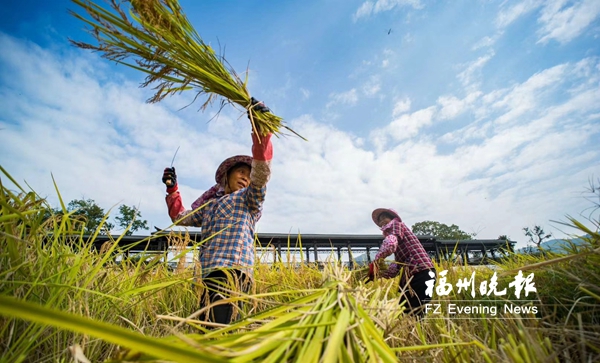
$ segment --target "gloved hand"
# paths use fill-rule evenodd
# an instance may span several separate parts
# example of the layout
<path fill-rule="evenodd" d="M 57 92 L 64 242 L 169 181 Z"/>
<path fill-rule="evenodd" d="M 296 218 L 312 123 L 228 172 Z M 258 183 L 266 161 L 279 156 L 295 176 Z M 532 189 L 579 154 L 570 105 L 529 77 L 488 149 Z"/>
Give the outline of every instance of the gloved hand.
<path fill-rule="evenodd" d="M 261 161 L 268 161 L 272 160 L 273 154 L 273 148 L 270 140 L 272 135 L 270 133 L 265 136 L 258 136 L 254 133 L 252 133 L 252 139 L 253 143 L 252 148 L 252 155 L 254 160 Z"/>
<path fill-rule="evenodd" d="M 162 180 L 162 181 L 167 187 L 167 192 L 170 193 L 174 192 L 178 189 L 176 172 L 175 171 L 175 167 L 168 167 L 164 169 Z"/>
<path fill-rule="evenodd" d="M 251 97 L 251 105 L 253 106 L 252 109 L 259 112 L 270 112 L 270 110 L 268 107 L 267 108 L 263 102 L 258 100 L 253 97 Z"/>
<path fill-rule="evenodd" d="M 270 112 L 270 109 L 264 105 L 264 103 L 258 100 L 253 97 L 251 97 L 251 103 L 252 107 L 247 112 L 248 119 L 252 121 L 252 119 L 250 115 L 251 110 L 254 110 L 256 116 L 256 112 L 261 112 L 263 113 Z M 258 125 L 255 124 L 255 128 L 256 126 L 260 134 L 260 129 Z"/>

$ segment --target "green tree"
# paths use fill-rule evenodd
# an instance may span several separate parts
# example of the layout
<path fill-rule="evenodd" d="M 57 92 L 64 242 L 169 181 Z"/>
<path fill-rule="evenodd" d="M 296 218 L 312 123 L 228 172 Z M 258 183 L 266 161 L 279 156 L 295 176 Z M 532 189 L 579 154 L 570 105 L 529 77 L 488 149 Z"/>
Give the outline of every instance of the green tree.
<path fill-rule="evenodd" d="M 541 226 L 537 225 L 536 224 L 533 228 L 525 227 L 523 229 L 524 234 L 528 237 L 529 237 L 529 241 L 534 244 L 539 248 L 540 248 L 543 241 L 552 237 L 552 233 L 546 233 Z"/>
<path fill-rule="evenodd" d="M 508 253 L 513 251 L 512 245 L 510 243 L 510 237 L 506 235 L 501 235 L 496 239 L 501 240 L 506 242 L 502 245 L 502 246 L 498 248 L 498 251 L 506 255 Z"/>
<path fill-rule="evenodd" d="M 140 211 L 135 207 L 130 207 L 126 205 L 121 205 L 119 208 L 119 216 L 115 217 L 115 219 L 120 227 L 125 230 L 130 224 L 131 226 L 125 234 L 130 235 L 134 232 L 141 229 L 148 229 L 147 220 L 142 220 Z"/>
<path fill-rule="evenodd" d="M 103 208 L 98 205 L 93 199 L 76 199 L 69 202 L 67 206 L 67 212 L 73 212 L 74 219 L 80 221 L 74 225 L 74 230 L 80 231 L 82 227 L 85 234 L 93 234 L 99 227 L 106 214 Z M 109 234 L 116 228 L 115 223 L 124 230 L 131 224 L 130 228 L 125 235 L 130 235 L 134 232 L 139 230 L 148 229 L 148 222 L 141 219 L 141 213 L 137 208 L 124 205 L 119 206 L 119 214 L 114 219 L 115 224 L 107 220 L 102 225 L 100 234 Z M 43 220 L 46 220 L 52 216 L 61 216 L 63 212 L 61 209 L 46 208 L 43 212 Z"/>
<path fill-rule="evenodd" d="M 70 212 L 75 211 L 74 215 L 84 222 L 84 233 L 89 234 L 95 233 L 105 215 L 104 209 L 97 205 L 95 201 L 91 199 L 84 200 L 82 199 L 77 199 L 69 202 L 67 209 Z M 108 234 L 114 228 L 114 224 L 107 221 L 102 225 L 101 234 Z"/>
<path fill-rule="evenodd" d="M 433 221 L 422 221 L 424 222 L 419 222 L 413 225 L 412 228 L 413 233 L 423 235 L 430 235 L 434 236 L 439 239 L 464 240 L 471 240 L 477 234 L 473 233 L 468 233 L 461 230 L 457 225 L 453 224 L 449 226 L 445 224 L 439 222 Z"/>

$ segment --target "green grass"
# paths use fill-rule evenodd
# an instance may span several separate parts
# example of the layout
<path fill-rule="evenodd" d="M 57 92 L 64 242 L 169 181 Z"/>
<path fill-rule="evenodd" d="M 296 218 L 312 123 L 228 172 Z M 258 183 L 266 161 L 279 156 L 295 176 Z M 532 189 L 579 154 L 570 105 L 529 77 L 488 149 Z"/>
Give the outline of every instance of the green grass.
<path fill-rule="evenodd" d="M 193 268 L 167 269 L 165 253 L 149 260 L 131 259 L 117 265 L 115 257 L 125 258 L 126 252 L 116 242 L 107 244 L 98 252 L 79 230 L 78 221 L 68 214 L 47 218 L 45 202 L 32 192 L 21 189 L 12 192 L 3 185 L 0 204 L 0 362 L 73 362 L 73 351 L 91 361 L 266 362 L 328 362 L 399 361 L 458 362 L 533 362 L 594 361 L 600 359 L 600 236 L 571 218 L 568 223 L 583 234 L 588 234 L 587 244 L 566 256 L 511 256 L 496 267 L 499 288 L 506 288 L 520 269 L 525 276 L 533 272 L 537 292 L 530 296 L 540 308 L 536 315 L 510 316 L 501 311 L 494 317 L 481 315 L 465 320 L 445 315 L 419 320 L 405 315 L 398 305 L 397 279 L 363 283 L 364 270 L 350 271 L 333 262 L 323 270 L 307 264 L 296 266 L 283 262 L 272 264 L 258 263 L 255 268 L 256 283 L 250 295 L 233 295 L 230 299 L 244 301 L 237 321 L 230 326 L 210 329 L 195 317 L 203 291 L 202 282 L 194 283 Z M 447 280 L 454 283 L 476 271 L 476 281 L 490 280 L 495 270 L 453 265 L 447 261 L 437 264 L 438 271 L 448 270 Z M 185 235 L 173 235 L 170 242 L 176 251 L 173 260 L 185 259 L 187 240 Z M 442 304 L 473 298 L 455 287 L 449 295 L 436 297 L 433 302 Z M 501 305 L 512 296 L 491 299 L 487 304 Z M 2 169 L 6 180 L 11 177 Z"/>

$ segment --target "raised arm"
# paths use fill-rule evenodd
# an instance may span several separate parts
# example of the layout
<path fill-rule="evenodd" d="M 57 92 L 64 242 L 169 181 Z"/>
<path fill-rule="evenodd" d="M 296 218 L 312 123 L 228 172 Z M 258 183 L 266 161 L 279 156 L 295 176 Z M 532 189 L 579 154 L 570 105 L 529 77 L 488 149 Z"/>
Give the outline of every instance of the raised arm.
<path fill-rule="evenodd" d="M 168 213 L 173 223 L 183 218 L 177 225 L 184 226 L 194 226 L 198 227 L 201 226 L 203 212 L 203 208 L 193 214 L 193 210 L 187 210 L 184 208 L 182 200 L 178 187 L 176 175 L 174 166 L 171 168 L 166 168 L 163 174 L 162 182 L 167 186 L 166 192 L 167 190 L 166 202 L 168 209 Z"/>
<path fill-rule="evenodd" d="M 252 139 L 253 143 L 252 148 L 252 154 L 253 158 L 250 179 L 250 184 L 247 189 L 246 198 L 246 202 L 249 209 L 254 213 L 259 214 L 262 208 L 266 193 L 266 185 L 270 178 L 271 172 L 271 162 L 273 154 L 273 150 L 271 142 L 271 134 L 264 136 L 258 136 L 252 132 Z"/>

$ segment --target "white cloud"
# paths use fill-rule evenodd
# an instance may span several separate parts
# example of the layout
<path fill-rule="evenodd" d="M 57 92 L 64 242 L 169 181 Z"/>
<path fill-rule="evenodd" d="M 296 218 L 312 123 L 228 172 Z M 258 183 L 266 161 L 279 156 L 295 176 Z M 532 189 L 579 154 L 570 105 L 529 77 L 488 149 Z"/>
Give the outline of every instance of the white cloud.
<path fill-rule="evenodd" d="M 519 121 L 519 117 L 539 105 L 545 92 L 550 90 L 550 87 L 557 85 L 564 75 L 566 65 L 559 65 L 540 72 L 529 78 L 526 82 L 514 86 L 508 95 L 495 102 L 491 106 L 496 109 L 500 108 L 509 110 L 495 121 L 499 124 L 510 123 Z"/>
<path fill-rule="evenodd" d="M 353 106 L 357 103 L 358 99 L 358 95 L 357 90 L 354 88 L 348 91 L 340 93 L 331 93 L 329 96 L 330 101 L 328 102 L 327 107 L 328 108 L 334 105 L 340 104 Z"/>
<path fill-rule="evenodd" d="M 545 1 L 537 0 L 525 0 L 517 3 L 511 2 L 506 2 L 511 5 L 506 9 L 500 11 L 496 19 L 496 25 L 501 28 L 508 26 L 520 17 L 525 15 L 530 12 L 535 10 L 542 5 Z"/>
<path fill-rule="evenodd" d="M 396 52 L 388 48 L 384 48 L 381 52 L 371 55 L 371 59 L 361 61 L 360 65 L 353 70 L 349 76 L 350 79 L 369 79 L 370 82 L 374 78 L 380 79 L 382 74 L 384 74 L 393 70 L 393 65 L 395 61 Z M 384 72 L 377 74 L 372 73 L 380 67 Z"/>
<path fill-rule="evenodd" d="M 405 98 L 397 101 L 394 105 L 392 116 L 395 117 L 410 110 L 411 102 L 410 98 Z"/>
<path fill-rule="evenodd" d="M 565 1 L 550 1 L 546 3 L 538 21 L 542 24 L 539 33 L 541 37 L 539 43 L 545 43 L 553 39 L 561 43 L 567 43 L 582 33 L 584 29 L 600 16 L 600 1 L 594 0 L 583 0 L 574 4 L 569 7 L 565 6 Z"/>
<path fill-rule="evenodd" d="M 477 120 L 461 129 L 449 132 L 442 137 L 443 141 L 451 143 L 464 143 L 471 139 L 484 139 L 489 136 L 493 126 L 496 133 L 502 130 L 520 130 L 515 128 L 522 123 L 524 119 L 528 121 L 530 125 L 562 125 L 582 122 L 578 115 L 587 114 L 586 119 L 592 121 L 596 104 L 595 100 L 600 99 L 600 90 L 595 85 L 600 78 L 598 58 L 586 58 L 575 64 L 564 64 L 556 66 L 535 74 L 521 84 L 517 84 L 510 88 L 493 91 L 483 95 L 479 92 L 468 95 L 465 99 L 461 100 L 451 95 L 440 97 L 437 102 L 443 107 L 437 115 L 442 119 L 470 110 L 477 116 Z M 570 89 L 563 89 L 564 85 L 577 79 L 577 85 Z M 494 123 L 482 123 L 491 119 Z"/>
<path fill-rule="evenodd" d="M 223 151 L 230 153 L 247 153 L 247 147 L 219 138 L 198 132 L 163 104 L 153 105 L 143 103 L 147 96 L 137 85 L 126 81 L 112 82 L 101 70 L 105 68 L 99 59 L 82 57 L 80 52 L 72 51 L 60 57 L 32 44 L 24 44 L 0 34 L 0 43 L 3 49 L 12 49 L 1 56 L 3 87 L 1 91 L 2 105 L 2 164 L 21 181 L 24 176 L 44 196 L 55 196 L 49 183 L 51 173 L 55 176 L 64 198 L 69 200 L 85 196 L 93 199 L 106 208 L 118 203 L 137 205 L 147 214 L 154 215 L 165 210 L 160 177 L 163 168 L 168 166 L 177 147 L 181 146 L 175 165 L 187 171 L 181 174 L 182 189 L 198 195 L 202 190 L 189 187 L 186 182 L 191 177 L 204 181 L 209 186 Z M 164 219 L 154 218 L 150 223 L 166 223 Z M 34 74 L 37 82 L 30 80 Z"/>
<path fill-rule="evenodd" d="M 416 136 L 421 128 L 431 124 L 433 118 L 436 111 L 435 105 L 424 109 L 419 110 L 411 114 L 403 114 L 397 117 L 388 125 L 384 128 L 374 130 L 371 135 L 371 138 L 374 143 L 380 144 L 382 140 L 389 138 L 396 141 L 402 141 Z"/>
<path fill-rule="evenodd" d="M 374 4 L 370 1 L 366 1 L 359 7 L 353 16 L 354 21 L 362 17 L 366 17 L 370 16 L 373 10 Z"/>
<path fill-rule="evenodd" d="M 575 64 L 565 64 L 540 71 L 523 83 L 482 94 L 469 94 L 463 99 L 451 95 L 407 113 L 418 102 L 408 97 L 394 101 L 390 124 L 371 131 L 370 141 L 379 146 L 373 150 L 351 132 L 318 122 L 311 114 L 290 118 L 290 125 L 311 141 L 294 138 L 274 138 L 273 172 L 262 218 L 257 227 L 259 232 L 344 233 L 380 233 L 369 218 L 371 209 L 382 206 L 396 207 L 409 225 L 426 219 L 455 224 L 468 231 L 481 230 L 479 238 L 495 238 L 502 233 L 522 241 L 521 227 L 535 223 L 547 225 L 549 219 L 560 219 L 566 213 L 576 214 L 588 205 L 582 198 L 572 197 L 583 189 L 590 175 L 598 173 L 600 153 L 595 146 L 600 142 L 597 125 L 600 93 L 597 86 L 600 70 L 598 59 L 589 58 Z M 0 164 L 18 180 L 26 179 L 36 190 L 56 203 L 50 173 L 54 175 L 65 200 L 90 197 L 106 208 L 121 203 L 140 206 L 143 217 L 161 228 L 169 223 L 164 200 L 164 187 L 160 180 L 163 168 L 168 166 L 177 146 L 181 146 L 175 163 L 185 204 L 189 206 L 193 200 L 214 183 L 214 171 L 221 160 L 230 155 L 250 152 L 249 126 L 232 108 L 206 126 L 211 114 L 199 114 L 192 110 L 175 111 L 168 102 L 152 105 L 143 103 L 148 95 L 135 84 L 113 76 L 101 60 L 72 50 L 61 55 L 0 34 L 0 76 L 4 88 L 0 89 Z M 490 110 L 471 124 L 438 136 L 437 118 L 461 114 L 473 117 L 481 107 Z M 330 102 L 356 102 L 359 92 L 355 89 L 331 96 Z M 445 142 L 462 141 L 457 148 L 444 150 Z"/>
<path fill-rule="evenodd" d="M 381 89 L 381 81 L 379 76 L 374 75 L 369 78 L 369 80 L 364 83 L 362 89 L 363 93 L 368 97 L 372 97 L 376 95 Z"/>
<path fill-rule="evenodd" d="M 467 108 L 477 100 L 482 93 L 480 91 L 470 92 L 463 100 L 459 99 L 454 96 L 443 96 L 439 97 L 437 101 L 441 108 L 441 109 L 438 115 L 440 119 L 444 120 L 447 119 L 452 119 L 458 116 L 467 110 Z"/>
<path fill-rule="evenodd" d="M 490 51 L 484 56 L 479 57 L 475 61 L 471 62 L 466 66 L 465 70 L 459 73 L 457 77 L 465 87 L 471 88 L 476 86 L 480 77 L 482 69 L 489 60 L 494 56 L 494 52 Z"/>
<path fill-rule="evenodd" d="M 368 17 L 373 14 L 389 11 L 395 8 L 404 6 L 411 7 L 415 9 L 419 9 L 424 8 L 420 0 L 378 0 L 374 2 L 370 1 L 364 2 L 357 10 L 354 14 L 353 17 L 354 22 L 363 17 Z"/>
<path fill-rule="evenodd" d="M 472 50 L 477 50 L 481 48 L 492 47 L 490 46 L 494 45 L 497 40 L 502 34 L 502 32 L 498 32 L 495 36 L 491 37 L 489 36 L 485 36 L 476 43 L 473 45 Z"/>
<path fill-rule="evenodd" d="M 394 57 L 395 53 L 394 51 L 388 48 L 385 48 L 382 52 L 382 56 L 383 60 L 381 62 L 381 68 L 385 68 L 389 67 L 391 59 L 392 58 Z"/>
<path fill-rule="evenodd" d="M 445 133 L 439 140 L 442 142 L 450 144 L 463 145 L 476 141 L 480 141 L 484 139 L 490 135 L 493 128 L 493 124 L 491 123 L 479 124 L 481 123 L 473 123 L 469 125 L 460 129 Z"/>
<path fill-rule="evenodd" d="M 496 19 L 496 25 L 500 28 L 505 28 L 519 18 L 541 7 L 540 15 L 537 22 L 541 25 L 538 31 L 540 38 L 538 42 L 544 44 L 551 40 L 555 40 L 561 43 L 566 43 L 572 40 L 578 36 L 591 24 L 600 16 L 600 3 L 596 0 L 582 0 L 578 1 L 552 0 L 545 1 L 535 0 L 526 0 L 515 4 L 509 2 L 510 6 L 499 13 Z"/>

